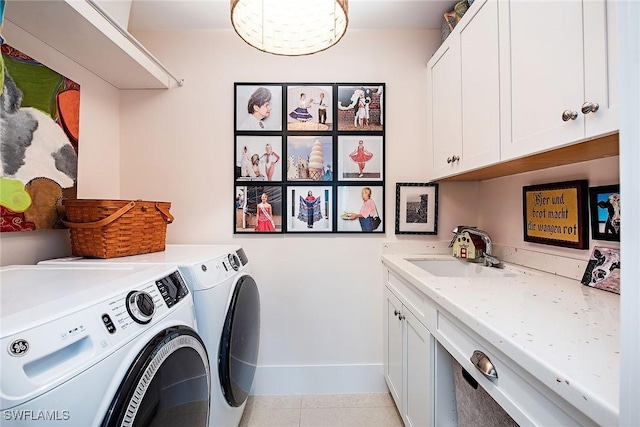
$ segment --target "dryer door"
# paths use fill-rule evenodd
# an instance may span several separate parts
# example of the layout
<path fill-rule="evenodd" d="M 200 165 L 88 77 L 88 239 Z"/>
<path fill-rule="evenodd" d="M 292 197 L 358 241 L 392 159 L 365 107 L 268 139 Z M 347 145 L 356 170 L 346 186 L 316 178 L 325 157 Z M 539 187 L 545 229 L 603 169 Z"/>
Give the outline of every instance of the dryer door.
<path fill-rule="evenodd" d="M 121 384 L 102 423 L 102 427 L 123 426 L 145 427 L 154 425 L 203 427 L 208 425 L 210 405 L 210 373 L 208 357 L 203 343 L 195 331 L 187 327 L 179 326 L 169 328 L 155 336 L 138 355 Z"/>
<path fill-rule="evenodd" d="M 223 393 L 229 405 L 236 407 L 240 406 L 245 402 L 252 385 L 256 368 L 259 345 L 260 315 L 260 301 L 258 289 L 256 283 L 251 276 L 244 276 L 239 279 L 234 288 L 222 333 L 220 345 L 219 364 L 219 375 Z"/>

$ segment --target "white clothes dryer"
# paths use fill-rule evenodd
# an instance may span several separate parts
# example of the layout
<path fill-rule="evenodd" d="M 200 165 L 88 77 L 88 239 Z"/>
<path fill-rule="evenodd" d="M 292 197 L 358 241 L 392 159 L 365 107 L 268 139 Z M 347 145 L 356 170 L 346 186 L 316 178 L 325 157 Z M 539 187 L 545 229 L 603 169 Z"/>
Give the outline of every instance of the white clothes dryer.
<path fill-rule="evenodd" d="M 193 295 L 199 332 L 204 342 L 211 361 L 212 380 L 210 425 L 214 427 L 238 427 L 255 375 L 258 355 L 260 332 L 260 299 L 257 284 L 250 274 L 250 266 L 244 250 L 239 245 L 166 245 L 166 251 L 126 257 L 106 259 L 92 259 L 72 257 L 44 261 L 40 264 L 113 266 L 132 265 L 177 265 Z"/>
<path fill-rule="evenodd" d="M 3 427 L 57 425 L 74 426 L 134 426 L 171 425 L 208 426 L 210 404 L 210 367 L 205 347 L 196 330 L 192 297 L 177 267 L 161 266 L 107 268 L 71 266 L 10 266 L 0 269 L 0 333 L 1 357 L 0 408 Z"/>

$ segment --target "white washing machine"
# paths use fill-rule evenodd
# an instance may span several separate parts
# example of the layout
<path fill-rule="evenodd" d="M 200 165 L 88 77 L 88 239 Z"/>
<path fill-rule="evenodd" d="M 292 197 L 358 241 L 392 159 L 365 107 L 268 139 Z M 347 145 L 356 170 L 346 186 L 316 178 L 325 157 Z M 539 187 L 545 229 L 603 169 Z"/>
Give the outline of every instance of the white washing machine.
<path fill-rule="evenodd" d="M 0 269 L 0 333 L 1 353 L 0 408 L 3 427 L 59 425 L 70 426 L 208 426 L 210 404 L 210 367 L 205 347 L 196 330 L 192 297 L 177 267 L 168 266 L 107 268 L 70 266 L 11 266 Z"/>
<path fill-rule="evenodd" d="M 177 265 L 193 295 L 199 332 L 210 356 L 212 377 L 210 426 L 215 427 L 238 427 L 253 382 L 258 356 L 260 331 L 260 299 L 256 282 L 251 276 L 247 256 L 239 245 L 167 245 L 165 251 L 140 255 L 102 260 L 72 257 L 46 261 L 40 264 L 112 266 L 133 265 Z"/>

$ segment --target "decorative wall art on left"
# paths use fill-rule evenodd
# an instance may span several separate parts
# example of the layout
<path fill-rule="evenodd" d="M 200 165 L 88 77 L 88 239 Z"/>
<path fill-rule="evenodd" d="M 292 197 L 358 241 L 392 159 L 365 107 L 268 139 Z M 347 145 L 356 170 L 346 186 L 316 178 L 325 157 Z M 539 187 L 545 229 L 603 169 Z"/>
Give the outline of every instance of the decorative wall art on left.
<path fill-rule="evenodd" d="M 312 233 L 317 234 L 374 232 L 384 234 L 384 194 L 385 142 L 383 95 L 385 83 L 234 83 L 234 180 L 235 196 L 234 233 Z"/>
<path fill-rule="evenodd" d="M 48 68 L 44 65 L 7 44 L 1 44 L 0 68 L 1 90 L 3 101 L 0 105 L 2 124 L 0 132 L 0 150 L 2 154 L 2 175 L 0 179 L 0 215 L 2 232 L 27 231 L 57 228 L 64 228 L 61 222 L 64 212 L 62 199 L 76 199 L 77 164 L 80 94 L 80 85 Z"/>

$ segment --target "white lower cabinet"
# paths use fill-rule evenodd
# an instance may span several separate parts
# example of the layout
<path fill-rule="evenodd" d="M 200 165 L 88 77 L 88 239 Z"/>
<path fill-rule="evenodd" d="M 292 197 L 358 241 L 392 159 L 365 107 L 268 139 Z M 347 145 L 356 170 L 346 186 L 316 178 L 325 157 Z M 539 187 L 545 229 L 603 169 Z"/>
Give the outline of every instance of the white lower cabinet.
<path fill-rule="evenodd" d="M 399 275 L 385 267 L 383 280 L 384 324 L 383 335 L 385 380 L 406 426 L 417 427 L 452 427 L 458 424 L 452 359 L 456 360 L 499 405 L 521 426 L 593 426 L 598 425 L 578 408 L 571 405 L 554 391 L 495 346 L 432 300 L 409 281 L 401 279 Z M 497 377 L 481 373 L 481 367 L 486 369 L 486 357 L 495 370 Z M 476 351 L 480 351 L 479 359 L 472 357 Z"/>
<path fill-rule="evenodd" d="M 384 295 L 385 308 L 384 315 L 385 379 L 406 426 L 417 427 L 434 426 L 433 396 L 434 382 L 433 368 L 434 352 L 434 341 L 430 332 L 400 301 L 398 297 L 385 286 Z"/>

